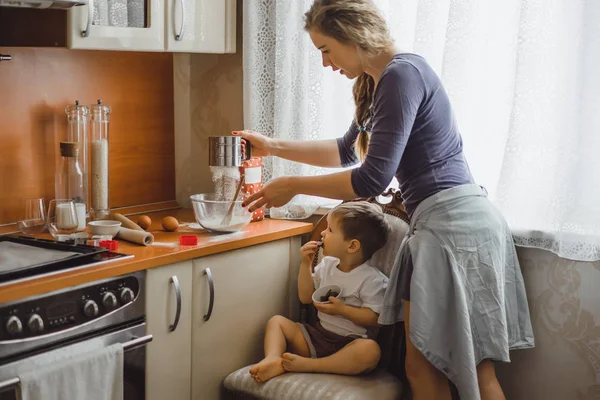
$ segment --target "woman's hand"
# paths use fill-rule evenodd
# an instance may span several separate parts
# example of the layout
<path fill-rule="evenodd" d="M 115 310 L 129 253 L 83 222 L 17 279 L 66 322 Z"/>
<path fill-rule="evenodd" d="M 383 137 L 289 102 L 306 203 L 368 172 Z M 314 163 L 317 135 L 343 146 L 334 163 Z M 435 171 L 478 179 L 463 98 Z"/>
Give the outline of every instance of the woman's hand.
<path fill-rule="evenodd" d="M 319 242 L 315 241 L 310 241 L 305 244 L 305 245 L 301 247 L 300 251 L 301 257 L 301 263 L 303 264 L 312 265 L 313 260 L 314 256 L 317 251 L 319 246 Z"/>
<path fill-rule="evenodd" d="M 242 149 L 245 154 L 245 140 L 249 141 L 252 146 L 252 156 L 255 157 L 271 156 L 271 148 L 273 140 L 269 137 L 265 136 L 260 133 L 249 130 L 243 130 L 241 131 L 233 131 L 231 135 L 237 136 L 241 136 L 244 140 L 242 143 Z"/>
<path fill-rule="evenodd" d="M 273 180 L 263 187 L 263 189 L 245 199 L 243 203 L 243 207 L 248 207 L 249 212 L 252 212 L 264 206 L 268 208 L 275 207 L 280 207 L 286 204 L 297 194 L 292 183 L 292 177 L 281 177 Z"/>
<path fill-rule="evenodd" d="M 319 303 L 313 302 L 313 304 L 317 310 L 329 315 L 343 315 L 345 307 L 346 307 L 345 303 L 341 300 L 332 296 L 328 298 L 330 303 Z"/>

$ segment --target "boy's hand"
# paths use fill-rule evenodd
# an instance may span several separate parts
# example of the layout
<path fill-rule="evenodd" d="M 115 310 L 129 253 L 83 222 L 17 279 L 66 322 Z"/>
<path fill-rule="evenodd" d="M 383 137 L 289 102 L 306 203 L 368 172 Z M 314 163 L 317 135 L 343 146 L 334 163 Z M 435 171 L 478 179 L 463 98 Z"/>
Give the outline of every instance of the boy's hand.
<path fill-rule="evenodd" d="M 305 244 L 305 245 L 301 247 L 300 251 L 301 257 L 301 262 L 304 264 L 312 265 L 312 263 L 314 256 L 318 249 L 320 242 L 314 241 L 310 241 Z"/>
<path fill-rule="evenodd" d="M 317 303 L 313 302 L 313 304 L 317 310 L 329 315 L 343 315 L 346 306 L 343 301 L 332 296 L 328 298 L 330 303 Z"/>

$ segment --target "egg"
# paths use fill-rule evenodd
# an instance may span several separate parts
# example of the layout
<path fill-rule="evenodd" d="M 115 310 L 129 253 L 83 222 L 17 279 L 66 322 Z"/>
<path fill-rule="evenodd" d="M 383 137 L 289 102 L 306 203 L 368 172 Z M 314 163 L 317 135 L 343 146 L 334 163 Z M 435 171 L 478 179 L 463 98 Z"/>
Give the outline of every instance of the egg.
<path fill-rule="evenodd" d="M 165 231 L 169 231 L 169 232 L 177 230 L 179 224 L 176 218 L 175 218 L 171 216 L 167 216 L 162 219 L 161 224 Z"/>
<path fill-rule="evenodd" d="M 143 216 L 140 216 L 137 222 L 137 223 L 142 229 L 147 230 L 151 225 L 152 221 L 150 217 L 146 215 L 141 215 Z"/>

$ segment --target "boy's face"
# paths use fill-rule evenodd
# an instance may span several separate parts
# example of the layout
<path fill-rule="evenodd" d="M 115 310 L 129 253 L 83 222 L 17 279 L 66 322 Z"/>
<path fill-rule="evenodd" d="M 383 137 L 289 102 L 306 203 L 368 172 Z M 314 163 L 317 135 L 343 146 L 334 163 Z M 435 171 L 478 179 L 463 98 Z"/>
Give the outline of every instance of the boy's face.
<path fill-rule="evenodd" d="M 323 256 L 330 256 L 338 258 L 342 258 L 346 255 L 355 251 L 354 249 L 358 243 L 357 240 L 345 240 L 338 218 L 332 216 L 328 213 L 327 220 L 328 224 L 327 228 L 323 231 L 321 233 L 323 244 Z"/>

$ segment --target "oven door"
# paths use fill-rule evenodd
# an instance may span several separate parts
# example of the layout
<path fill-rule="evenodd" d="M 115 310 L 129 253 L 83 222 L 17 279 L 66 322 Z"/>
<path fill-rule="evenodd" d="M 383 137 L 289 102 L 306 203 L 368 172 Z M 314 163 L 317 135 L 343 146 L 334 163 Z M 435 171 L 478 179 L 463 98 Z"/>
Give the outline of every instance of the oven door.
<path fill-rule="evenodd" d="M 117 343 L 122 343 L 124 348 L 124 400 L 143 400 L 145 396 L 145 380 L 146 344 L 152 340 L 152 335 L 146 335 L 146 322 L 139 322 L 131 325 L 109 330 L 94 333 L 82 338 L 64 343 L 59 347 L 54 347 L 43 352 L 31 353 L 18 358 L 0 364 L 0 400 L 17 400 L 17 390 L 19 383 L 18 374 L 34 369 L 37 365 L 46 364 L 47 360 L 63 359 L 80 353 L 94 350 Z"/>

